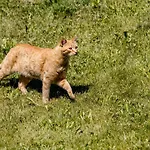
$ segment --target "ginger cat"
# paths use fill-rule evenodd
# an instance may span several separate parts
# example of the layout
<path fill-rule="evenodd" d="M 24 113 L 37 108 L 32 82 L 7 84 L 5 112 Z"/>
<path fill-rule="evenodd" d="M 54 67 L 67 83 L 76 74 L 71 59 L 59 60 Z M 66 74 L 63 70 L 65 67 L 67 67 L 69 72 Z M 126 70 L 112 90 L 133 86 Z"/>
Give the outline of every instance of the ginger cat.
<path fill-rule="evenodd" d="M 27 92 L 26 85 L 34 78 L 42 80 L 42 98 L 44 103 L 48 102 L 49 101 L 49 97 L 50 87 L 52 83 L 54 83 L 66 90 L 68 94 L 71 99 L 75 99 L 75 97 L 73 93 L 70 85 L 66 79 L 66 74 L 69 62 L 69 57 L 77 54 L 77 50 L 78 46 L 77 45 L 76 38 L 74 38 L 70 40 L 62 40 L 54 49 L 46 48 L 41 48 L 37 47 L 27 44 L 19 44 L 12 48 L 8 53 L 0 65 L 0 80 L 11 73 L 18 72 L 20 75 L 18 86 L 22 93 L 26 94 Z"/>

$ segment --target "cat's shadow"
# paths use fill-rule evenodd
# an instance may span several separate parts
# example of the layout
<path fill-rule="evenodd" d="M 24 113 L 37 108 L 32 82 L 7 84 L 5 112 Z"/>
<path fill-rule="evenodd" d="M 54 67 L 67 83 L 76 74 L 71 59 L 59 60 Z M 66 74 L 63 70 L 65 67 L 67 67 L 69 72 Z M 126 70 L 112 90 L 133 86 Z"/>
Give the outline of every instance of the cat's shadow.
<path fill-rule="evenodd" d="M 62 96 L 68 97 L 69 99 L 67 92 L 65 90 L 58 86 L 54 84 L 52 84 L 50 90 L 50 98 L 58 98 Z M 27 87 L 28 91 L 32 90 L 32 89 L 37 91 L 41 93 L 42 93 L 42 81 L 35 79 L 33 79 L 28 85 Z M 86 93 L 89 89 L 89 85 L 79 85 L 77 86 L 71 86 L 73 91 L 73 93 L 80 93 L 78 94 Z M 9 79 L 9 82 L 8 79 L 7 80 L 8 82 L 5 82 L 1 83 L 2 86 L 6 87 L 10 86 L 14 88 L 17 88 L 18 86 L 18 79 L 14 78 L 10 78 L 12 79 Z"/>

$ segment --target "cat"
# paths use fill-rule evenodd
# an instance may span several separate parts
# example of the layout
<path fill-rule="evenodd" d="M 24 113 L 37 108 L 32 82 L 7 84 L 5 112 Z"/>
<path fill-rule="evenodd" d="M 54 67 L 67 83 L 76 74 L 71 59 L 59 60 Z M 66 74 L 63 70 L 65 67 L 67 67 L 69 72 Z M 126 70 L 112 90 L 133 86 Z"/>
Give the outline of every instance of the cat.
<path fill-rule="evenodd" d="M 27 91 L 26 87 L 30 81 L 34 78 L 35 79 L 40 79 L 42 82 L 42 99 L 44 103 L 46 103 L 50 100 L 49 96 L 50 92 L 50 87 L 52 83 L 56 84 L 66 90 L 68 94 L 71 99 L 75 99 L 75 95 L 73 94 L 72 89 L 66 78 L 67 68 L 68 70 L 69 60 L 70 56 L 75 55 L 79 52 L 78 51 L 77 38 L 72 38 L 74 39 L 68 40 L 64 39 L 59 42 L 57 46 L 53 49 L 49 48 L 42 48 L 34 46 L 27 44 L 19 44 L 12 48 L 10 50 L 0 65 L 0 80 L 12 73 L 16 72 L 20 74 L 19 82 L 18 83 L 18 87 L 24 95 L 28 92 Z"/>

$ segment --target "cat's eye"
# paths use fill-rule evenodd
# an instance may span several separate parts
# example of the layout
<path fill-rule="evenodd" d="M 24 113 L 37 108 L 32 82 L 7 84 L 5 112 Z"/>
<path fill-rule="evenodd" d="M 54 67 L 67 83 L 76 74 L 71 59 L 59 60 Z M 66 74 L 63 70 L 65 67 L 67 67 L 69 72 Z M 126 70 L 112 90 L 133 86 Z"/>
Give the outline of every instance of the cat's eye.
<path fill-rule="evenodd" d="M 78 49 L 78 46 L 75 46 L 75 49 Z"/>
<path fill-rule="evenodd" d="M 68 48 L 71 50 L 72 50 L 72 47 Z"/>

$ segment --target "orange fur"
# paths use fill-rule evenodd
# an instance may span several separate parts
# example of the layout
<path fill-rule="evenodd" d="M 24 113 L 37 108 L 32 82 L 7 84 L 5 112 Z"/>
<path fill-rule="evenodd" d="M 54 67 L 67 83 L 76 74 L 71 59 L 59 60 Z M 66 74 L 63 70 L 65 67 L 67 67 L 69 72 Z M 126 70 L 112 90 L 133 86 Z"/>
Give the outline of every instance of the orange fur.
<path fill-rule="evenodd" d="M 68 93 L 71 99 L 75 99 L 75 97 L 72 91 L 71 87 L 66 79 L 66 74 L 68 66 L 69 60 L 69 56 L 77 54 L 77 46 L 76 39 L 74 38 L 70 40 L 62 40 L 54 49 L 46 48 L 41 48 L 37 47 L 27 44 L 19 44 L 12 48 L 6 56 L 0 65 L 0 80 L 6 76 L 12 73 L 17 72 L 21 75 L 19 80 L 18 87 L 24 94 L 27 93 L 26 87 L 29 82 L 34 78 L 36 78 L 42 80 L 42 98 L 44 103 L 45 103 L 49 100 L 49 96 L 50 88 L 51 83 L 54 83 L 65 89 Z"/>

